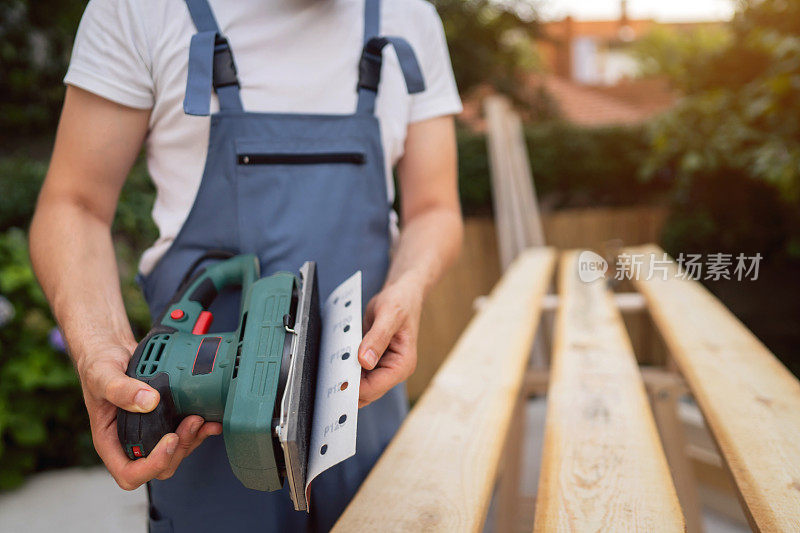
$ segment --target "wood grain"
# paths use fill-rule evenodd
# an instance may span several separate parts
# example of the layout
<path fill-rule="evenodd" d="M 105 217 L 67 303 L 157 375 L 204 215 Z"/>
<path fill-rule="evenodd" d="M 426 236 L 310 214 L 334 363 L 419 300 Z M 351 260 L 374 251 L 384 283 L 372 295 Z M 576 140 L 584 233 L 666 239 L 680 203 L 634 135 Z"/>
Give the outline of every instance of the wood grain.
<path fill-rule="evenodd" d="M 512 421 L 512 412 L 521 389 L 524 372 L 540 312 L 540 303 L 551 277 L 554 263 L 554 252 L 548 248 L 527 251 L 517 259 L 492 292 L 485 305 L 471 322 L 446 360 L 336 525 L 333 531 L 478 531 L 482 528 L 492 493 L 504 442 Z"/>
<path fill-rule="evenodd" d="M 732 474 L 746 508 L 745 513 L 754 529 L 764 531 L 800 531 L 800 383 L 731 312 L 698 282 L 674 278 L 678 268 L 672 263 L 664 281 L 660 275 L 647 280 L 644 274 L 635 284 L 645 297 L 654 321 L 663 336 L 673 358 L 690 387 Z M 655 246 L 627 249 L 627 253 L 646 254 L 641 273 L 647 274 L 651 259 L 662 259 L 663 251 Z"/>
<path fill-rule="evenodd" d="M 557 314 L 553 365 L 551 370 L 542 465 L 533 531 L 684 531 L 684 521 L 635 358 L 619 312 L 603 281 L 584 283 L 578 279 L 577 253 L 571 252 L 563 255 L 559 273 L 560 306 Z"/>

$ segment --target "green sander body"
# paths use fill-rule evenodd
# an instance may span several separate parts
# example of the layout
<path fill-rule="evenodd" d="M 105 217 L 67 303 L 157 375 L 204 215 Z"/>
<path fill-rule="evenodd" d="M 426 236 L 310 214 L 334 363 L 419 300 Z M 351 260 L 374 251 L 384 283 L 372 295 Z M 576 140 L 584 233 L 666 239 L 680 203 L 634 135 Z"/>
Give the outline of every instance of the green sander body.
<path fill-rule="evenodd" d="M 296 509 L 307 509 L 305 498 L 305 473 L 312 415 L 320 331 L 319 302 L 314 262 L 305 263 L 298 274 L 281 272 L 259 279 L 259 263 L 254 255 L 239 255 L 203 269 L 182 285 L 160 319 L 137 347 L 128 367 L 128 375 L 147 383 L 160 392 L 161 398 L 155 410 L 149 413 L 132 413 L 120 409 L 117 421 L 119 438 L 128 456 L 133 459 L 147 456 L 165 434 L 174 431 L 185 415 L 200 415 L 207 421 L 221 422 L 227 454 L 233 473 L 249 488 L 265 491 L 280 490 L 284 478 L 288 477 Z M 241 287 L 242 298 L 237 331 L 207 333 L 213 318 L 209 308 L 219 293 Z"/>

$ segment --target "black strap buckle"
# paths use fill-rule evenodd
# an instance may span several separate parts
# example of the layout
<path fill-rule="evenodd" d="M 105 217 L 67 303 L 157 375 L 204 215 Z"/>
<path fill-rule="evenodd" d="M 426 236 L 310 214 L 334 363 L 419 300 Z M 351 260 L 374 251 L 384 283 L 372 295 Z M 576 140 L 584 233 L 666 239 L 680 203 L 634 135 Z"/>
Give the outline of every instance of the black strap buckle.
<path fill-rule="evenodd" d="M 359 73 L 358 88 L 363 88 L 377 93 L 381 75 L 382 57 L 382 50 L 389 41 L 384 38 L 372 38 L 364 46 L 359 64 Z"/>
<path fill-rule="evenodd" d="M 234 85 L 239 86 L 236 67 L 234 61 L 232 51 L 226 38 L 218 35 L 215 40 L 213 63 L 213 86 L 215 90 L 219 88 Z"/>

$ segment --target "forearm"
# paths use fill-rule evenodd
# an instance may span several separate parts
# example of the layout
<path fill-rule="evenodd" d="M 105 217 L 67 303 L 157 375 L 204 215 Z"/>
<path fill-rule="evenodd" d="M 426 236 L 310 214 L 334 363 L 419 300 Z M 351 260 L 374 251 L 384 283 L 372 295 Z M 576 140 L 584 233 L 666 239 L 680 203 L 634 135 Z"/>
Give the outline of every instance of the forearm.
<path fill-rule="evenodd" d="M 50 194 L 45 191 L 42 195 L 30 231 L 31 257 L 35 271 L 63 333 L 76 364 L 80 368 L 85 356 L 104 346 L 115 345 L 132 349 L 136 345 L 125 312 L 119 284 L 118 271 L 108 223 L 70 199 Z"/>
<path fill-rule="evenodd" d="M 110 229 L 121 187 L 139 151 L 147 129 L 149 112 L 124 107 L 77 88 L 68 87 L 49 170 L 39 198 L 30 233 L 31 257 L 36 274 L 66 339 L 79 372 L 87 354 L 109 352 L 104 349 L 115 345 L 118 363 L 135 344 L 123 305 Z"/>
<path fill-rule="evenodd" d="M 399 281 L 408 282 L 413 286 L 418 287 L 424 297 L 452 263 L 460 251 L 463 234 L 463 225 L 459 211 L 450 207 L 437 206 L 422 211 L 406 222 L 403 227 L 398 244 L 395 250 L 386 283 L 391 284 Z"/>

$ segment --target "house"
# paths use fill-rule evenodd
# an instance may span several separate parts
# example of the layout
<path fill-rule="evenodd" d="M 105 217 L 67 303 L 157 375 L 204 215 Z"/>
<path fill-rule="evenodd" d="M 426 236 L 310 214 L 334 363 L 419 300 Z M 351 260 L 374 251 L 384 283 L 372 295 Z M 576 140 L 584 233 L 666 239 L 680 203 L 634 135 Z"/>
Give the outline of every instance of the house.
<path fill-rule="evenodd" d="M 709 22 L 664 23 L 651 19 L 630 19 L 627 14 L 627 0 L 621 0 L 620 18 L 616 20 L 576 20 L 571 15 L 559 20 L 541 23 L 541 34 L 535 44 L 544 66 L 544 73 L 529 75 L 528 82 L 532 87 L 544 89 L 555 103 L 563 118 L 577 124 L 591 126 L 640 123 L 670 108 L 677 101 L 678 95 L 665 79 L 639 77 L 639 63 L 630 52 L 632 45 L 658 27 L 667 27 L 681 31 L 690 31 Z"/>

